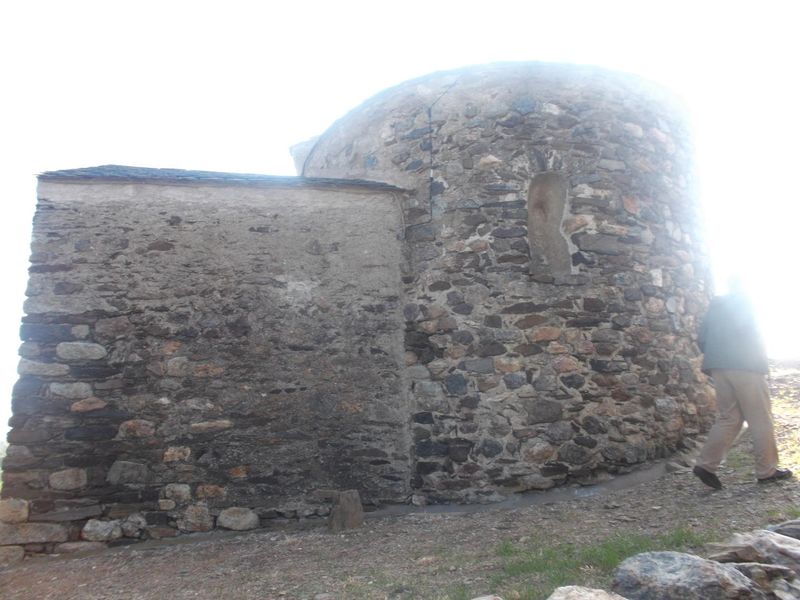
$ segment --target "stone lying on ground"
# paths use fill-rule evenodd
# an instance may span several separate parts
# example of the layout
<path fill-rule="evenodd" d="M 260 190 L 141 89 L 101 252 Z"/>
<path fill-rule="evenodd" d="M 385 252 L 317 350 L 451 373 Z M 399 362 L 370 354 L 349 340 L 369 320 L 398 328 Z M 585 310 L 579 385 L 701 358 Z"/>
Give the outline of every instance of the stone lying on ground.
<path fill-rule="evenodd" d="M 23 560 L 26 552 L 22 546 L 4 546 L 0 548 L 0 566 L 10 565 Z"/>
<path fill-rule="evenodd" d="M 612 590 L 630 600 L 728 600 L 734 598 L 738 600 L 768 600 L 771 596 L 764 592 L 753 582 L 733 567 L 692 555 L 675 552 L 647 552 L 629 558 L 622 562 L 614 573 Z"/>
<path fill-rule="evenodd" d="M 728 563 L 753 581 L 764 590 L 774 593 L 779 598 L 800 598 L 800 582 L 795 577 L 795 573 L 790 568 L 776 565 L 757 563 Z"/>
<path fill-rule="evenodd" d="M 709 558 L 722 563 L 745 562 L 753 562 L 784 566 L 793 570 L 795 574 L 800 574 L 800 540 L 767 530 L 758 530 L 753 532 L 736 534 L 728 541 L 722 544 L 714 544 L 710 547 L 716 550 Z"/>
<path fill-rule="evenodd" d="M 55 551 L 58 554 L 71 554 L 103 550 L 107 548 L 106 544 L 102 542 L 82 541 L 78 542 L 67 542 L 57 545 Z"/>
<path fill-rule="evenodd" d="M 363 524 L 364 518 L 363 508 L 361 502 L 360 496 L 358 490 L 348 490 L 333 493 L 334 504 L 329 518 L 328 525 L 331 532 L 338 532 L 347 529 L 351 529 L 359 527 Z"/>
<path fill-rule="evenodd" d="M 0 545 L 10 545 L 55 542 L 65 542 L 68 538 L 68 533 L 66 528 L 61 525 L 46 523 L 24 523 L 10 524 L 0 523 Z"/>
<path fill-rule="evenodd" d="M 257 514 L 252 510 L 248 508 L 238 507 L 232 507 L 222 510 L 217 519 L 217 526 L 233 530 L 243 531 L 257 528 L 260 524 L 260 520 Z"/>
<path fill-rule="evenodd" d="M 81 535 L 84 540 L 98 542 L 109 541 L 123 537 L 123 533 L 120 521 L 117 520 L 103 521 L 96 519 L 89 519 L 84 526 L 82 530 Z"/>
<path fill-rule="evenodd" d="M 790 537 L 797 539 L 800 539 L 800 520 L 790 520 L 768 528 L 768 530 Z"/>
<path fill-rule="evenodd" d="M 546 600 L 627 600 L 614 592 L 608 592 L 604 590 L 595 589 L 578 586 L 566 586 L 557 588 Z"/>

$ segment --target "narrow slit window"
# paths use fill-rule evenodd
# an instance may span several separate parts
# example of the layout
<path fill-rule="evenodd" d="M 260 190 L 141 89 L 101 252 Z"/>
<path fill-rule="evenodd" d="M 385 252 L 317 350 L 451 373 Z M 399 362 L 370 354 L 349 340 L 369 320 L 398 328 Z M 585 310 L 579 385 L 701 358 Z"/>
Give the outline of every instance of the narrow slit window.
<path fill-rule="evenodd" d="M 531 183 L 528 196 L 528 238 L 531 254 L 530 273 L 537 279 L 549 280 L 555 277 L 569 275 L 571 271 L 571 257 L 568 244 L 562 232 L 562 225 L 567 199 L 567 185 L 565 177 L 560 173 L 549 171 L 535 175 Z"/>

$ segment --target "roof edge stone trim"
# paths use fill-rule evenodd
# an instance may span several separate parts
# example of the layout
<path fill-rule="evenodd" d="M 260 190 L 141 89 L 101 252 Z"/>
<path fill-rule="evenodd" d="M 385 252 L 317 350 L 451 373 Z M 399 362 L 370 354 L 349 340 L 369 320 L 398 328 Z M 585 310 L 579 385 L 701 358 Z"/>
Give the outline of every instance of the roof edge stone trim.
<path fill-rule="evenodd" d="M 37 176 L 40 181 L 87 181 L 92 180 L 114 182 L 144 182 L 194 184 L 201 183 L 269 186 L 280 187 L 356 187 L 375 190 L 405 192 L 406 190 L 383 182 L 354 179 L 324 178 L 237 173 L 161 168 L 138 167 L 121 165 L 100 165 L 102 166 L 43 172 Z"/>

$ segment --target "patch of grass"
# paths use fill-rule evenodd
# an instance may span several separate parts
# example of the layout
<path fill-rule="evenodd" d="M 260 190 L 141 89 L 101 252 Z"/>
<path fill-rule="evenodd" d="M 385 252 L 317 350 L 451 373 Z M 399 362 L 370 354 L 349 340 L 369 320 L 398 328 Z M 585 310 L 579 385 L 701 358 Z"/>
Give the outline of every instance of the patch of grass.
<path fill-rule="evenodd" d="M 507 559 L 503 567 L 503 575 L 495 578 L 494 583 L 506 587 L 513 580 L 525 579 L 523 588 L 508 588 L 517 598 L 533 600 L 546 598 L 557 587 L 565 585 L 587 585 L 593 587 L 608 587 L 611 572 L 625 559 L 636 554 L 649 551 L 672 550 L 680 551 L 701 546 L 714 538 L 709 534 L 697 533 L 687 528 L 679 528 L 657 536 L 638 534 L 616 534 L 595 544 L 580 546 L 568 543 L 547 544 L 542 543 L 511 552 L 513 545 L 505 541 L 498 549 L 498 555 Z"/>
<path fill-rule="evenodd" d="M 518 553 L 519 549 L 510 541 L 506 540 L 501 543 L 498 547 L 496 551 L 498 556 L 503 557 L 509 557 L 514 555 Z"/>
<path fill-rule="evenodd" d="M 447 600 L 469 600 L 473 597 L 468 587 L 464 584 L 459 584 L 452 587 L 447 590 L 446 595 Z"/>
<path fill-rule="evenodd" d="M 789 506 L 784 512 L 785 516 L 790 519 L 796 519 L 800 518 L 800 507 L 796 506 Z"/>

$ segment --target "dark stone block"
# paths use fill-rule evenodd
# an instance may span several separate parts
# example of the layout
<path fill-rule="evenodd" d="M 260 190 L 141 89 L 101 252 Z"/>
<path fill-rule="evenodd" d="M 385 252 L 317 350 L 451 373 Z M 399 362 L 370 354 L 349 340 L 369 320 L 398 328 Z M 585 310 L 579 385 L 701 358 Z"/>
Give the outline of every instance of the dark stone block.
<path fill-rule="evenodd" d="M 605 433 L 607 432 L 607 428 L 603 422 L 597 417 L 591 415 L 585 416 L 582 421 L 582 426 L 586 432 L 593 435 Z"/>
<path fill-rule="evenodd" d="M 12 397 L 26 397 L 39 395 L 43 388 L 46 384 L 44 380 L 35 377 L 23 376 L 14 384 L 12 391 Z"/>
<path fill-rule="evenodd" d="M 449 449 L 448 456 L 453 462 L 462 463 L 466 461 L 473 446 L 473 442 L 462 439 L 453 439 L 449 441 Z"/>
<path fill-rule="evenodd" d="M 472 304 L 466 303 L 461 303 L 453 306 L 452 311 L 457 314 L 467 315 L 471 314 L 474 308 Z"/>
<path fill-rule="evenodd" d="M 515 326 L 521 329 L 528 329 L 540 325 L 544 323 L 548 320 L 548 317 L 541 315 L 536 314 L 532 314 L 525 317 L 515 322 Z"/>
<path fill-rule="evenodd" d="M 604 322 L 604 318 L 593 316 L 584 316 L 576 318 L 567 320 L 566 325 L 567 327 L 582 328 L 594 327 Z"/>
<path fill-rule="evenodd" d="M 626 288 L 624 291 L 624 296 L 625 300 L 630 301 L 640 301 L 644 298 L 641 290 L 637 288 Z"/>
<path fill-rule="evenodd" d="M 38 264 L 29 267 L 29 273 L 44 273 L 67 272 L 73 270 L 73 265 L 59 264 L 48 265 L 46 264 Z"/>
<path fill-rule="evenodd" d="M 548 308 L 548 306 L 531 302 L 521 302 L 507 307 L 502 310 L 502 314 L 517 314 L 538 313 Z"/>
<path fill-rule="evenodd" d="M 498 356 L 506 353 L 506 347 L 501 342 L 493 341 L 480 345 L 477 352 L 478 356 L 483 357 Z"/>
<path fill-rule="evenodd" d="M 435 292 L 438 291 L 443 291 L 451 288 L 451 284 L 446 281 L 436 281 L 429 285 L 428 289 Z"/>
<path fill-rule="evenodd" d="M 517 372 L 517 373 L 506 374 L 503 378 L 506 387 L 510 390 L 518 389 L 527 383 L 527 379 L 525 374 Z"/>
<path fill-rule="evenodd" d="M 149 511 L 151 512 L 145 512 L 144 515 L 147 524 L 151 526 L 155 526 L 166 527 L 169 522 L 169 516 L 164 512 Z"/>
<path fill-rule="evenodd" d="M 560 447 L 558 453 L 559 459 L 569 464 L 576 465 L 582 464 L 588 461 L 591 457 L 591 452 L 586 447 L 569 442 Z"/>
<path fill-rule="evenodd" d="M 413 321 L 419 316 L 420 310 L 418 304 L 406 304 L 403 309 L 403 313 L 405 320 L 409 321 Z"/>
<path fill-rule="evenodd" d="M 51 324 L 29 323 L 23 323 L 20 328 L 20 338 L 24 341 L 30 341 L 46 343 L 54 343 L 64 341 L 70 341 L 75 339 L 71 332 L 72 325 L 66 324 Z"/>
<path fill-rule="evenodd" d="M 426 126 L 424 127 L 414 129 L 404 136 L 406 139 L 413 140 L 421 138 L 433 132 L 430 126 Z"/>
<path fill-rule="evenodd" d="M 484 319 L 484 325 L 491 328 L 502 328 L 502 318 L 498 315 L 487 315 Z"/>
<path fill-rule="evenodd" d="M 598 442 L 596 439 L 589 436 L 579 435 L 572 440 L 577 444 L 584 447 L 589 448 L 593 448 L 597 446 Z"/>
<path fill-rule="evenodd" d="M 583 310 L 590 312 L 602 312 L 605 308 L 605 302 L 597 298 L 583 298 Z"/>
<path fill-rule="evenodd" d="M 460 403 L 460 407 L 472 410 L 476 408 L 479 404 L 481 398 L 477 395 L 470 395 L 472 396 L 467 396 L 461 399 Z M 466 432 L 465 426 L 462 425 L 461 430 L 464 432 Z"/>
<path fill-rule="evenodd" d="M 561 419 L 563 411 L 563 406 L 558 402 L 548 400 L 528 399 L 525 403 L 525 408 L 528 415 L 528 424 L 556 422 Z"/>
<path fill-rule="evenodd" d="M 558 462 L 548 462 L 540 467 L 540 471 L 541 475 L 546 477 L 561 476 L 565 475 L 569 473 L 569 466 L 565 464 Z"/>
<path fill-rule="evenodd" d="M 64 435 L 66 440 L 77 441 L 92 441 L 109 440 L 115 437 L 117 432 L 117 428 L 109 425 L 95 425 L 93 426 L 85 426 L 73 427 L 66 430 Z"/>
<path fill-rule="evenodd" d="M 453 331 L 450 335 L 453 341 L 460 344 L 467 345 L 471 343 L 474 340 L 474 336 L 468 331 L 462 330 Z"/>
<path fill-rule="evenodd" d="M 70 375 L 78 379 L 105 379 L 119 375 L 121 371 L 119 368 L 106 365 L 70 365 Z"/>
<path fill-rule="evenodd" d="M 434 226 L 430 224 L 423 224 L 419 225 L 414 225 L 406 228 L 406 239 L 410 242 L 426 242 L 435 241 L 436 235 Z"/>
<path fill-rule="evenodd" d="M 592 369 L 600 373 L 618 373 L 627 371 L 628 367 L 626 361 L 618 361 L 595 359 L 590 359 L 590 365 Z"/>
<path fill-rule="evenodd" d="M 422 424 L 433 424 L 434 422 L 433 414 L 430 412 L 419 412 L 414 414 L 413 419 L 414 422 Z"/>
<path fill-rule="evenodd" d="M 465 377 L 460 374 L 448 374 L 444 381 L 446 391 L 450 395 L 462 395 L 467 393 L 467 382 Z"/>
<path fill-rule="evenodd" d="M 561 382 L 566 386 L 573 389 L 579 389 L 585 384 L 585 380 L 583 376 L 576 374 L 569 374 L 561 377 Z"/>
<path fill-rule="evenodd" d="M 415 446 L 416 455 L 419 457 L 444 456 L 448 456 L 448 445 L 440 442 L 435 442 L 431 440 L 425 440 L 417 443 Z"/>
<path fill-rule="evenodd" d="M 482 441 L 477 451 L 480 454 L 488 458 L 495 457 L 503 452 L 503 445 L 499 442 L 491 438 L 487 438 Z"/>
<path fill-rule="evenodd" d="M 518 238 L 527 236 L 527 227 L 518 226 L 512 227 L 498 228 L 494 229 L 491 233 L 494 237 L 502 239 L 507 238 Z"/>

